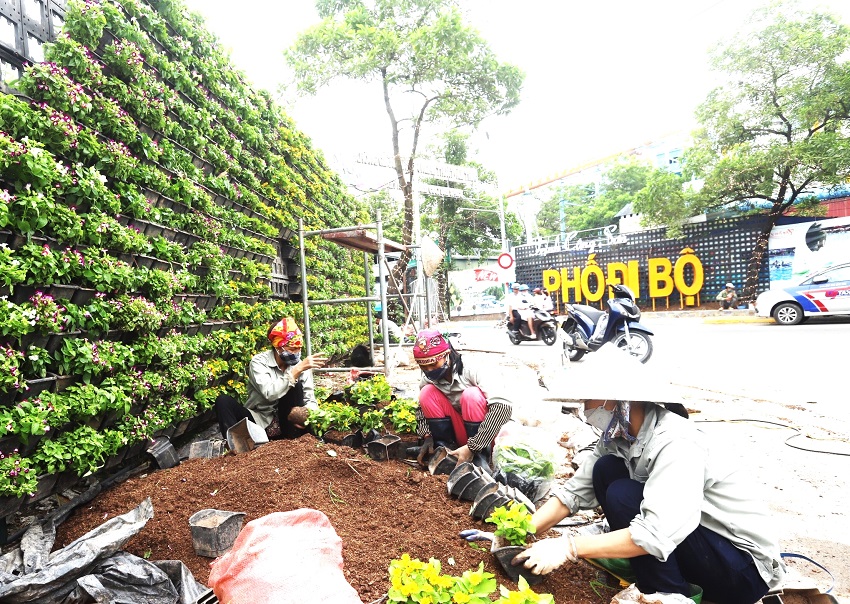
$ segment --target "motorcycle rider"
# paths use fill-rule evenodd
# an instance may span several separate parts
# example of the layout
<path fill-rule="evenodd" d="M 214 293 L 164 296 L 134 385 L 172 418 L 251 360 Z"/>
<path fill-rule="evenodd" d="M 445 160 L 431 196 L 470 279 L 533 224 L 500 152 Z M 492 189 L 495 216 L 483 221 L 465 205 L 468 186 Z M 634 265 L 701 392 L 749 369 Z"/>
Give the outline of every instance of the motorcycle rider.
<path fill-rule="evenodd" d="M 531 338 L 536 340 L 537 336 L 534 326 L 534 311 L 532 307 L 532 298 L 529 292 L 529 287 L 525 284 L 521 284 L 519 290 L 519 296 L 520 300 L 517 308 L 520 319 L 526 321 L 528 326 Z"/>
<path fill-rule="evenodd" d="M 512 292 L 506 298 L 506 312 L 509 329 L 517 332 L 519 329 L 521 319 L 519 310 L 524 304 L 524 298 L 520 294 L 520 283 L 514 282 L 511 287 Z"/>
<path fill-rule="evenodd" d="M 541 310 L 549 312 L 555 307 L 550 296 L 539 287 L 538 287 L 533 290 L 534 294 L 532 304 L 535 307 Z"/>
<path fill-rule="evenodd" d="M 575 563 L 580 558 L 628 558 L 641 593 L 674 594 L 684 602 L 692 593 L 691 583 L 702 587 L 705 599 L 728 604 L 753 604 L 782 581 L 785 570 L 767 510 L 751 490 L 752 481 L 742 474 L 737 461 L 723 456 L 727 447 L 709 440 L 687 417 L 687 412 L 670 392 L 670 384 L 634 367 L 636 361 L 611 348 L 603 361 L 604 375 L 571 384 L 570 398 L 584 400 L 586 421 L 603 432 L 593 452 L 581 465 L 575 475 L 532 515 L 537 534 L 544 534 L 564 518 L 581 510 L 602 507 L 611 532 L 591 535 L 565 533 L 562 537 L 539 540 L 512 560 L 539 574 L 547 574 L 569 561 Z"/>
<path fill-rule="evenodd" d="M 414 358 L 424 373 L 420 383 L 419 406 L 416 411 L 417 433 L 423 441 L 417 460 L 425 466 L 427 457 L 434 452 L 435 445 L 450 449 L 449 454 L 455 456 L 458 464 L 470 461 L 490 473 L 490 459 L 494 438 L 512 415 L 512 402 L 504 396 L 505 388 L 493 371 L 481 370 L 467 366 L 445 336 L 435 329 L 424 329 L 417 334 L 413 348 Z"/>

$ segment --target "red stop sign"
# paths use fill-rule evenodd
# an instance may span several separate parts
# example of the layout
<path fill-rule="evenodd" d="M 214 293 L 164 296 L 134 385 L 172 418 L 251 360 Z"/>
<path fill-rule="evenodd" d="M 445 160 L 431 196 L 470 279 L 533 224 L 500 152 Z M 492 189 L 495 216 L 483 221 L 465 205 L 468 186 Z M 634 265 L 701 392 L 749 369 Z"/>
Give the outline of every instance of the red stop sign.
<path fill-rule="evenodd" d="M 497 262 L 499 266 L 503 269 L 507 269 L 514 265 L 514 259 L 512 255 L 508 253 L 503 253 L 498 256 Z"/>

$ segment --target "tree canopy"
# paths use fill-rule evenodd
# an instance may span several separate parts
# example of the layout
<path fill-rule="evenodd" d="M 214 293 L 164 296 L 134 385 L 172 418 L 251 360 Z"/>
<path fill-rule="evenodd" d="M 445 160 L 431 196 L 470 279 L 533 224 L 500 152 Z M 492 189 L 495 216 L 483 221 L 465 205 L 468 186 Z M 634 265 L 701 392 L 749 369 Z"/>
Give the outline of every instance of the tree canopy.
<path fill-rule="evenodd" d="M 637 193 L 643 190 L 652 171 L 652 167 L 630 156 L 624 156 L 605 166 L 600 174 L 598 184 L 564 185 L 555 189 L 549 200 L 545 201 L 538 216 L 538 227 L 542 235 L 551 235 L 560 233 L 562 205 L 562 200 L 565 231 L 581 231 L 604 227 L 617 223 L 615 217 L 628 203 L 634 203 Z"/>
<path fill-rule="evenodd" d="M 850 47 L 850 30 L 832 16 L 821 12 L 800 13 L 791 5 L 774 4 L 754 14 L 749 31 L 740 34 L 729 44 L 713 50 L 710 63 L 723 79 L 696 111 L 701 126 L 684 157 L 685 176 L 702 180 L 702 188 L 693 193 L 676 190 L 676 178 L 654 175 L 636 207 L 654 224 L 670 224 L 712 209 L 727 207 L 764 214 L 769 217 L 751 256 L 742 299 L 752 299 L 770 231 L 780 217 L 792 210 L 801 215 L 816 206 L 813 194 L 817 188 L 844 183 L 850 175 L 850 139 L 847 132 L 850 115 L 850 65 L 846 56 Z"/>
<path fill-rule="evenodd" d="M 438 121 L 443 126 L 460 125 L 475 126 L 486 116 L 507 113 L 518 104 L 524 73 L 515 66 L 499 62 L 487 43 L 476 30 L 465 23 L 454 2 L 445 0 L 318 0 L 316 6 L 323 21 L 299 35 L 295 43 L 285 54 L 300 90 L 311 93 L 334 80 L 343 78 L 379 83 L 381 91 L 376 101 L 384 105 L 391 127 L 391 147 L 399 186 L 405 196 L 403 244 L 413 244 L 414 192 L 415 163 L 423 125 Z M 399 264 L 402 269 L 409 257 L 406 253 Z"/>
<path fill-rule="evenodd" d="M 441 148 L 442 158 L 447 164 L 472 167 L 478 172 L 479 186 L 464 188 L 464 198 L 440 197 L 426 195 L 423 204 L 423 230 L 438 233 L 439 244 L 452 253 L 463 255 L 486 255 L 497 252 L 501 246 L 500 204 L 505 201 L 487 191 L 495 189 L 496 175 L 478 163 L 468 159 L 467 135 L 456 131 L 444 133 Z M 501 213 L 504 218 L 506 240 L 517 240 L 521 238 L 522 228 L 515 215 L 507 212 L 503 205 Z M 454 184 L 435 180 L 433 184 L 448 186 Z"/>

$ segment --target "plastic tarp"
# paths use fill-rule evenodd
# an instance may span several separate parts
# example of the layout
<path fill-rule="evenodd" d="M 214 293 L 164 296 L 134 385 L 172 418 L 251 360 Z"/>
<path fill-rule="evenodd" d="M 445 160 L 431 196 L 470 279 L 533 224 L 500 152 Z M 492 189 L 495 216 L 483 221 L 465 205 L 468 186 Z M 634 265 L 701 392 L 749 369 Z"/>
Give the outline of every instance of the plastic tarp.
<path fill-rule="evenodd" d="M 262 604 L 321 604 L 362 604 L 354 588 L 346 581 L 343 571 L 342 542 L 326 515 L 318 510 L 303 508 L 287 512 L 276 512 L 251 521 L 242 529 L 231 550 L 212 563 L 209 583 L 220 602 Z"/>
<path fill-rule="evenodd" d="M 150 562 L 121 550 L 128 540 L 139 532 L 153 515 L 151 499 L 145 499 L 138 507 L 123 515 L 112 518 L 62 549 L 51 553 L 55 540 L 57 517 L 51 517 L 31 526 L 22 537 L 19 547 L 0 557 L 0 604 L 32 603 L 38 604 L 193 604 L 206 589 L 194 580 L 182 561 Z"/>

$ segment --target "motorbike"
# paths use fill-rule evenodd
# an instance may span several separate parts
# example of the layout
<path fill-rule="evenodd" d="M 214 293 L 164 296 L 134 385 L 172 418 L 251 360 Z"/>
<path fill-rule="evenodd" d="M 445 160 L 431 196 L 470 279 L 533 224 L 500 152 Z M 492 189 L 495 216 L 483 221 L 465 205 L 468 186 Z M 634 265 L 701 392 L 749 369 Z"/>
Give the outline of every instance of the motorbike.
<path fill-rule="evenodd" d="M 542 341 L 551 347 L 557 340 L 557 323 L 554 317 L 548 312 L 532 306 L 535 332 L 536 337 L 532 337 L 527 322 L 522 320 L 514 322 L 513 327 L 509 322 L 507 325 L 507 332 L 510 340 L 514 345 L 518 345 L 522 342 L 527 341 Z"/>
<path fill-rule="evenodd" d="M 624 349 L 644 363 L 648 361 L 653 351 L 653 344 L 650 336 L 655 334 L 639 322 L 641 312 L 636 303 L 634 293 L 625 285 L 608 285 L 614 297 L 607 299 L 608 311 L 601 311 L 588 305 L 576 304 L 566 304 L 566 315 L 559 315 L 559 321 L 562 332 L 563 354 L 571 362 L 578 361 L 586 354 L 597 350 L 607 343 L 611 343 L 619 348 Z"/>

